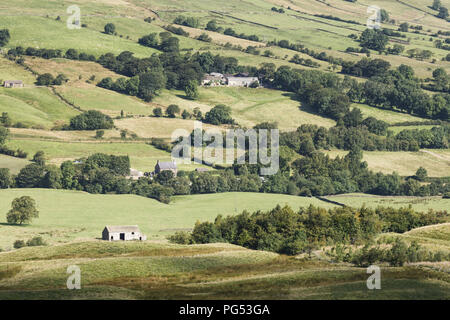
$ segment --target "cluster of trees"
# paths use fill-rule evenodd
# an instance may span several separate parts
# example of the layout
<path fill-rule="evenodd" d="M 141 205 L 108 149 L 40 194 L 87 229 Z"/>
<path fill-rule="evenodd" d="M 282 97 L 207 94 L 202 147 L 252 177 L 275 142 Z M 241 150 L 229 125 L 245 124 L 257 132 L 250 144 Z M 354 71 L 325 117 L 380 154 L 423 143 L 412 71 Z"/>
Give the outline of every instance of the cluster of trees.
<path fill-rule="evenodd" d="M 280 144 L 285 145 L 289 147 L 296 152 L 303 155 L 309 154 L 316 150 L 335 148 L 346 150 L 350 150 L 356 148 L 369 151 L 417 151 L 421 148 L 426 148 L 439 149 L 448 148 L 450 136 L 450 130 L 449 126 L 434 127 L 431 129 L 405 129 L 395 135 L 387 132 L 388 125 L 383 121 L 378 120 L 372 117 L 367 117 L 364 121 L 359 109 L 352 109 L 337 126 L 329 129 L 312 125 L 302 125 L 296 131 L 290 132 L 283 132 L 280 136 Z"/>
<path fill-rule="evenodd" d="M 385 73 L 390 69 L 391 65 L 389 62 L 382 59 L 374 59 L 364 58 L 357 62 L 347 61 L 342 64 L 342 73 L 356 76 L 361 77 L 365 77 L 369 78 L 374 76 L 381 75 Z"/>
<path fill-rule="evenodd" d="M 69 130 L 89 130 L 108 129 L 112 129 L 114 125 L 112 118 L 98 111 L 94 110 L 89 110 L 70 119 L 70 125 L 65 127 L 64 129 Z"/>
<path fill-rule="evenodd" d="M 450 76 L 449 76 L 444 68 L 438 68 L 434 70 L 432 74 L 433 78 L 430 80 L 432 81 L 430 84 L 421 86 L 425 89 L 433 91 L 450 93 Z"/>
<path fill-rule="evenodd" d="M 198 18 L 190 17 L 186 17 L 181 15 L 177 17 L 176 17 L 173 22 L 175 24 L 182 25 L 194 28 L 198 28 L 200 24 Z"/>
<path fill-rule="evenodd" d="M 316 68 L 320 67 L 320 64 L 310 59 L 306 59 L 302 58 L 297 54 L 296 54 L 288 61 L 293 63 L 302 65 L 307 66 L 312 68 Z"/>
<path fill-rule="evenodd" d="M 225 217 L 218 215 L 213 223 L 209 222 L 197 222 L 191 234 L 177 233 L 169 238 L 172 242 L 193 243 L 203 243 L 226 242 L 257 250 L 264 250 L 291 255 L 312 251 L 320 246 L 339 244 L 361 244 L 373 239 L 379 233 L 386 230 L 397 232 L 397 227 L 406 231 L 418 227 L 443 222 L 448 213 L 444 212 L 417 213 L 411 208 L 381 208 L 373 209 L 365 208 L 355 209 L 350 207 L 327 209 L 311 206 L 307 208 L 302 208 L 297 212 L 288 206 L 282 207 L 278 206 L 272 210 L 267 212 L 258 211 L 251 214 L 245 211 L 238 215 Z"/>
<path fill-rule="evenodd" d="M 129 79 L 119 78 L 115 82 L 109 78 L 102 79 L 97 86 L 131 95 L 137 96 L 145 100 L 149 101 L 155 96 L 159 94 L 160 90 L 164 88 L 171 89 L 185 90 L 187 97 L 191 99 L 196 99 L 198 95 L 197 87 L 205 73 L 217 72 L 234 74 L 240 72 L 248 72 L 255 75 L 256 68 L 244 67 L 238 65 L 238 59 L 231 57 L 223 57 L 219 55 L 212 55 L 210 52 L 198 53 L 183 56 L 178 52 L 169 52 L 158 55 L 153 55 L 148 58 L 141 59 L 134 57 L 131 52 L 126 51 L 116 56 L 110 53 L 101 56 L 97 61 L 104 66 L 120 74 L 130 77 Z"/>
<path fill-rule="evenodd" d="M 180 49 L 179 44 L 179 38 L 171 36 L 171 32 L 162 32 L 158 34 L 156 33 L 152 33 L 148 35 L 142 37 L 138 39 L 138 43 L 144 46 L 151 47 L 160 50 L 164 52 L 179 52 Z"/>
<path fill-rule="evenodd" d="M 382 30 L 376 29 L 365 29 L 367 30 L 363 31 L 360 37 L 360 45 L 365 48 L 374 50 L 379 51 L 384 51 L 389 41 L 389 37 Z"/>
<path fill-rule="evenodd" d="M 25 242 L 24 240 L 16 240 L 13 245 L 13 246 L 15 249 L 19 249 L 28 246 L 44 246 L 48 244 L 45 242 L 41 236 L 37 236 L 35 237 L 34 237 Z"/>
<path fill-rule="evenodd" d="M 337 75 L 316 70 L 297 70 L 283 65 L 276 70 L 265 65 L 257 71 L 263 81 L 278 89 L 293 92 L 297 94 L 298 99 L 310 104 L 314 109 L 322 114 L 338 119 L 342 117 L 347 113 L 349 104 L 348 100 L 382 108 L 397 110 L 424 117 L 448 121 L 450 116 L 450 94 L 437 94 L 430 96 L 422 90 L 419 79 L 414 76 L 414 71 L 410 66 L 402 65 L 394 70 L 388 70 L 389 64 L 378 59 L 372 60 L 364 59 L 355 64 L 346 64 L 344 72 L 354 72 L 360 74 L 373 75 L 368 81 L 361 83 L 347 77 L 341 79 Z"/>
<path fill-rule="evenodd" d="M 434 0 L 432 5 L 431 8 L 437 11 L 438 11 L 437 17 L 443 19 L 447 20 L 449 16 L 449 13 L 448 8 L 444 7 L 441 2 L 440 0 Z"/>
<path fill-rule="evenodd" d="M 271 10 L 272 11 L 280 13 L 285 13 L 285 10 L 282 8 L 280 8 L 272 7 Z"/>
<path fill-rule="evenodd" d="M 61 85 L 69 80 L 68 79 L 64 74 L 57 74 L 59 75 L 55 77 L 54 78 L 52 74 L 48 73 L 45 73 L 38 76 L 36 81 L 36 85 L 41 86 Z"/>
<path fill-rule="evenodd" d="M 5 124 L 6 123 L 0 123 L 0 154 L 4 154 L 10 156 L 21 158 L 26 158 L 28 154 L 19 148 L 20 149 L 14 150 L 13 150 L 7 147 L 5 143 L 9 135 L 9 130 Z M 3 113 L 1 118 L 0 119 L 1 120 L 5 118 L 5 114 L 8 115 L 5 113 Z M 0 172 L 0 177 L 2 174 L 2 172 Z M 0 183 L 0 189 L 1 187 L 1 181 Z"/>

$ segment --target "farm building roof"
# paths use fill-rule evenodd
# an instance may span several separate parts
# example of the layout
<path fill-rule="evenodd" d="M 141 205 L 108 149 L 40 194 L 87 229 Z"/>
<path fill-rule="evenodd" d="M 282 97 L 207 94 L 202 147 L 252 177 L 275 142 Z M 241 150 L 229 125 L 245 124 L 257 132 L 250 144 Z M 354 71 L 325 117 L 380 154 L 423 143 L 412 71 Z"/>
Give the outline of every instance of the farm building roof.
<path fill-rule="evenodd" d="M 4 83 L 7 84 L 21 84 L 24 82 L 20 80 L 5 80 Z"/>
<path fill-rule="evenodd" d="M 116 233 L 117 232 L 140 232 L 140 230 L 138 226 L 137 225 L 134 225 L 130 226 L 106 226 L 105 228 L 110 232 Z"/>
<path fill-rule="evenodd" d="M 177 169 L 177 166 L 175 162 L 162 162 L 158 161 L 157 166 L 158 164 L 159 168 L 164 170 L 165 169 Z"/>

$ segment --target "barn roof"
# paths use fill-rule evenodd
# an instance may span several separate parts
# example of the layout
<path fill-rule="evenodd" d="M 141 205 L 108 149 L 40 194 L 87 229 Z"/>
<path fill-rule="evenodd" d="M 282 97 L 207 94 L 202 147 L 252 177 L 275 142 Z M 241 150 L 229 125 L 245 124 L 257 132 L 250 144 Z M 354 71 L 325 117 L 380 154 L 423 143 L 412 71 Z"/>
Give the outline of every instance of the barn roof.
<path fill-rule="evenodd" d="M 110 232 L 116 233 L 117 232 L 126 232 L 124 233 L 131 232 L 140 232 L 140 230 L 138 226 L 137 225 L 133 225 L 131 226 L 106 226 L 105 229 L 107 229 L 109 233 Z"/>
<path fill-rule="evenodd" d="M 158 161 L 157 166 L 159 166 L 160 169 L 165 170 L 173 169 L 177 169 L 177 166 L 175 162 L 162 162 Z"/>
<path fill-rule="evenodd" d="M 21 84 L 24 82 L 20 80 L 5 80 L 4 83 L 7 84 L 5 83 L 10 84 Z"/>

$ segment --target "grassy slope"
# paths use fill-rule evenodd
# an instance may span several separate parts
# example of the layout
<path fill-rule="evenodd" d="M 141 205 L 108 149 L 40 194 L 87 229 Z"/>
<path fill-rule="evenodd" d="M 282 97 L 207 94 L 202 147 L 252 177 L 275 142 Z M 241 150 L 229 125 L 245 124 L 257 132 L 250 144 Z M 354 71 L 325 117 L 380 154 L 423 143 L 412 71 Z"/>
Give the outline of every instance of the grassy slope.
<path fill-rule="evenodd" d="M 424 150 L 417 152 L 398 152 L 376 151 L 365 151 L 363 155 L 363 160 L 367 162 L 370 169 L 376 172 L 380 171 L 384 173 L 391 173 L 395 171 L 403 176 L 409 176 L 414 175 L 417 169 L 421 166 L 427 169 L 428 175 L 432 177 L 444 177 L 449 175 L 450 165 L 450 149 L 441 149 L 439 150 Z M 333 150 L 325 152 L 333 158 L 337 156 L 344 156 L 348 152 L 341 150 Z"/>
<path fill-rule="evenodd" d="M 17 174 L 20 170 L 21 169 L 29 163 L 27 160 L 13 157 L 0 154 L 0 168 L 8 168 L 12 174 Z"/>
<path fill-rule="evenodd" d="M 24 248 L 17 251 L 0 254 L 0 269 L 4 275 L 0 281 L 0 299 L 78 299 L 82 298 L 99 299 L 251 299 L 402 299 L 449 299 L 449 278 L 447 274 L 417 267 L 383 268 L 383 290 L 368 291 L 366 285 L 367 274 L 365 268 L 356 268 L 343 265 L 289 258 L 266 252 L 246 250 L 236 246 L 219 244 L 187 246 L 148 243 L 112 243 L 88 242 L 52 247 Z M 80 267 L 82 274 L 82 290 L 66 290 L 67 267 L 74 264 Z"/>
<path fill-rule="evenodd" d="M 31 225 L 22 227 L 18 226 L 0 225 L 0 247 L 11 247 L 13 242 L 18 239 L 28 238 L 40 232 L 50 242 L 64 242 L 77 238 L 94 238 L 101 237 L 101 232 L 105 225 L 119 225 L 138 224 L 149 239 L 158 238 L 171 233 L 178 229 L 191 229 L 197 220 L 203 221 L 207 220 L 212 221 L 219 214 L 226 215 L 240 213 L 245 209 L 251 212 L 261 209 L 267 210 L 274 207 L 278 204 L 283 205 L 287 204 L 296 209 L 312 204 L 327 207 L 332 206 L 314 198 L 305 198 L 285 195 L 250 193 L 234 193 L 182 196 L 177 196 L 171 204 L 166 205 L 152 199 L 130 195 L 93 195 L 81 192 L 32 189 L 12 189 L 0 191 L 0 222 L 5 222 L 5 214 L 10 208 L 11 201 L 15 198 L 24 195 L 28 195 L 35 199 L 40 213 L 40 218 L 35 220 Z"/>
<path fill-rule="evenodd" d="M 129 155 L 132 168 L 144 171 L 152 171 L 158 159 L 164 161 L 169 161 L 171 157 L 169 153 L 157 149 L 152 146 L 138 142 L 114 142 L 110 141 L 100 142 L 51 141 L 32 139 L 21 139 L 19 140 L 13 139 L 6 144 L 13 149 L 20 148 L 28 153 L 30 158 L 39 150 L 44 151 L 50 163 L 59 164 L 66 160 L 73 160 L 79 158 L 88 156 L 95 153 L 102 153 L 120 155 Z M 188 167 L 181 165 L 180 169 L 187 169 Z"/>
<path fill-rule="evenodd" d="M 422 211 L 427 211 L 428 209 L 441 210 L 448 210 L 450 207 L 450 199 L 443 199 L 440 197 L 408 197 L 404 196 L 396 197 L 388 197 L 360 194 L 347 194 L 343 195 L 339 195 L 327 196 L 326 198 L 354 207 L 359 207 L 364 204 L 371 207 L 381 206 L 398 208 L 401 207 L 405 207 L 411 204 L 415 210 Z"/>

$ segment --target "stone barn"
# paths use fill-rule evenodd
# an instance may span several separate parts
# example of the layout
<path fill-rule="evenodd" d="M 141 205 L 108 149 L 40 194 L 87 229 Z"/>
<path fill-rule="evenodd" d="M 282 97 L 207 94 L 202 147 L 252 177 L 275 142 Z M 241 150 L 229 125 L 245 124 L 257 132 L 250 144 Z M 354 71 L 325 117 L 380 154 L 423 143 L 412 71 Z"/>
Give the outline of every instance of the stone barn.
<path fill-rule="evenodd" d="M 175 162 L 175 161 L 166 162 L 162 162 L 158 160 L 154 171 L 155 174 L 158 174 L 163 171 L 172 171 L 175 177 L 177 176 L 177 166 Z"/>
<path fill-rule="evenodd" d="M 102 239 L 109 241 L 123 241 L 138 240 L 142 241 L 148 238 L 143 234 L 141 232 L 138 226 L 134 225 L 135 226 L 106 226 L 102 233 Z"/>
<path fill-rule="evenodd" d="M 24 86 L 23 81 L 19 80 L 6 80 L 3 85 L 4 85 L 5 88 L 20 88 Z"/>

